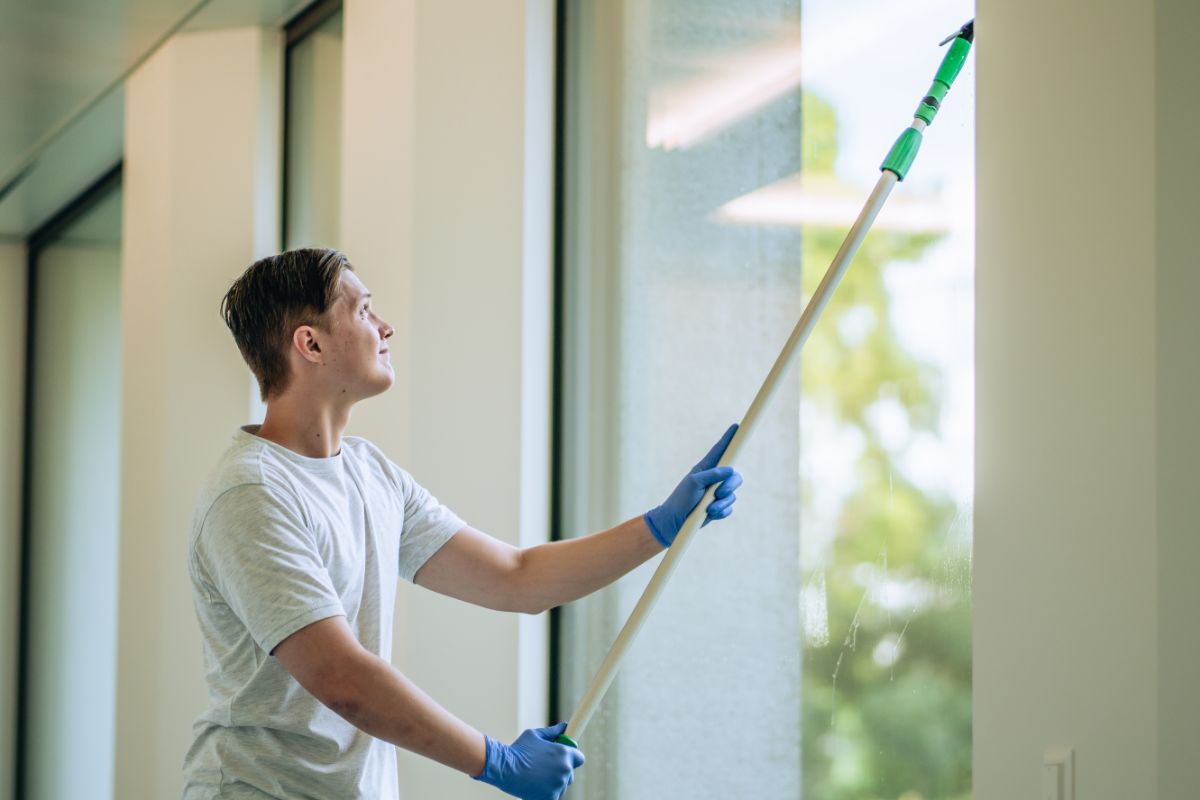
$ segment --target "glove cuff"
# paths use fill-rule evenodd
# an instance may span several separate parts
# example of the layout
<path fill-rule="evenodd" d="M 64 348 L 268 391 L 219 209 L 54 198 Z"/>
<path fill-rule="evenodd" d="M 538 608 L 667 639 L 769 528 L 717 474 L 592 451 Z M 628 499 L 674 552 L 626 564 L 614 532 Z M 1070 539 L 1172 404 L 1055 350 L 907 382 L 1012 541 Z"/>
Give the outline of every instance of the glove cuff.
<path fill-rule="evenodd" d="M 660 511 L 661 507 L 657 507 L 643 514 L 643 519 L 655 540 L 665 548 L 670 548 L 674 537 L 666 538 L 660 529 L 660 525 L 655 521 L 654 517 L 656 512 Z"/>
<path fill-rule="evenodd" d="M 502 753 L 503 745 L 485 734 L 486 751 L 485 764 L 482 772 L 478 775 L 473 777 L 474 780 L 483 782 L 495 786 L 495 781 L 499 778 L 498 774 L 503 757 Z"/>

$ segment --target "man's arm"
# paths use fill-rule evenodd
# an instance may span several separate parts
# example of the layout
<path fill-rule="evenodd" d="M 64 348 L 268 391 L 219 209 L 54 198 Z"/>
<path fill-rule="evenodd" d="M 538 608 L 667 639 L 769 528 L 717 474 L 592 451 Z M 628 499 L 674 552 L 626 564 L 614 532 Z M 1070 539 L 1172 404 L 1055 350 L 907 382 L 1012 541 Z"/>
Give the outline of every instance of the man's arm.
<path fill-rule="evenodd" d="M 437 704 L 390 664 L 365 649 L 358 643 L 343 616 L 335 616 L 310 624 L 283 640 L 272 653 L 290 674 L 315 698 L 366 733 L 434 760 L 511 794 L 529 800 L 550 800 L 559 798 L 585 759 L 581 751 L 555 742 L 567 724 L 527 730 L 510 746 L 484 736 Z"/>
<path fill-rule="evenodd" d="M 662 547 L 651 534 L 643 518 L 637 517 L 608 530 L 585 537 L 548 543 L 521 550 L 469 527 L 459 531 L 418 570 L 414 581 L 422 587 L 478 605 L 499 610 L 536 614 L 586 595 L 605 586 L 662 551 Z"/>
<path fill-rule="evenodd" d="M 687 517 L 701 501 L 709 485 L 719 484 L 707 510 L 708 522 L 729 516 L 742 478 L 732 467 L 718 467 L 718 462 L 738 428 L 732 425 L 702 460 L 693 467 L 664 503 L 642 516 L 590 536 L 542 544 L 523 550 L 499 541 L 467 526 L 460 530 L 419 569 L 413 579 L 418 585 L 471 603 L 499 610 L 538 613 L 584 596 L 602 588 L 670 546 Z"/>
<path fill-rule="evenodd" d="M 473 776 L 484 771 L 486 751 L 485 736 L 443 708 L 390 664 L 362 647 L 342 616 L 334 616 L 312 624 L 291 635 L 276 647 L 273 654 L 290 674 L 314 697 L 364 732 Z"/>

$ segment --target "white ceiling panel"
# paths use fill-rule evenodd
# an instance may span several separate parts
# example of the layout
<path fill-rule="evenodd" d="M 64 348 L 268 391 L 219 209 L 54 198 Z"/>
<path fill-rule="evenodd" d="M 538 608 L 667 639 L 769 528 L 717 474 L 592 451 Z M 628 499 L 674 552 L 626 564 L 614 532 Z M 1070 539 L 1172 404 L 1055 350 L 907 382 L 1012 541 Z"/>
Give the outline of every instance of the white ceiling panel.
<path fill-rule="evenodd" d="M 0 171 L 7 173 L 15 161 L 28 153 L 47 135 L 107 87 L 159 41 L 166 31 L 196 5 L 197 0 L 0 0 L 0 161 Z"/>
<path fill-rule="evenodd" d="M 22 239 L 90 183 L 114 165 L 121 157 L 124 76 L 145 58 L 173 32 L 255 25 L 277 26 L 306 5 L 305 0 L 0 0 L 0 239 Z"/>

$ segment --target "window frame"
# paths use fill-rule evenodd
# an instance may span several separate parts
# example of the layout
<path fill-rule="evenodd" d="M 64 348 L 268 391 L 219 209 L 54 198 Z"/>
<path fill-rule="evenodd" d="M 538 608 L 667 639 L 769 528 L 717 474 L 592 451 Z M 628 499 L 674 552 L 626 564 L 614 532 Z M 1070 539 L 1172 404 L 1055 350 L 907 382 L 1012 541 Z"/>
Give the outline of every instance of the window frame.
<path fill-rule="evenodd" d="M 282 132 L 280 152 L 280 199 L 279 242 L 285 247 L 288 240 L 289 198 L 289 165 L 293 142 L 293 131 L 289 122 L 291 118 L 291 100 L 294 76 L 291 66 L 293 50 L 330 19 L 344 10 L 344 0 L 316 0 L 283 25 L 284 40 L 282 100 Z"/>
<path fill-rule="evenodd" d="M 34 425 L 36 410 L 35 338 L 38 321 L 37 314 L 39 259 L 44 250 L 55 244 L 63 233 L 123 185 L 123 160 L 120 160 L 26 237 L 26 301 L 22 454 L 19 537 L 19 573 L 15 721 L 15 742 L 13 787 L 15 797 L 26 797 L 28 777 L 26 763 L 28 755 L 29 689 L 32 655 L 30 648 L 32 617 L 32 525 Z"/>

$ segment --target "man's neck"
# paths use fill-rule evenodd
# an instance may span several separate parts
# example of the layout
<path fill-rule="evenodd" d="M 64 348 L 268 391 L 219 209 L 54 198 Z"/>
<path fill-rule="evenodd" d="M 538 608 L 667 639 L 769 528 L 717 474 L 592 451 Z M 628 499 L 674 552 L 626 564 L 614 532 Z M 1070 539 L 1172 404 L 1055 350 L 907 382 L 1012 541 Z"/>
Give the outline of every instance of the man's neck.
<path fill-rule="evenodd" d="M 304 456 L 314 458 L 329 458 L 340 452 L 342 435 L 350 417 L 350 407 L 322 406 L 285 394 L 268 401 L 265 419 L 257 435 Z"/>

